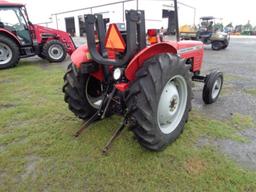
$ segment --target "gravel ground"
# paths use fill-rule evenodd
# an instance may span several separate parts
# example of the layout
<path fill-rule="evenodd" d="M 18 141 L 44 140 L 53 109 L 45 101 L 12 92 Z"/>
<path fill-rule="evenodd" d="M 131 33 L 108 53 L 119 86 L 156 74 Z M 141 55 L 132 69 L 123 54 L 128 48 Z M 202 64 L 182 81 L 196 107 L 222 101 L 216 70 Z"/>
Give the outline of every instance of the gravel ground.
<path fill-rule="evenodd" d="M 202 91 L 202 85 L 196 84 L 194 90 L 195 98 L 193 101 L 193 108 L 199 111 L 214 119 L 227 119 L 231 118 L 233 114 L 240 114 L 245 116 L 252 117 L 255 122 L 256 116 L 256 95 L 250 94 L 249 95 L 248 90 L 256 90 L 256 38 L 236 38 L 231 39 L 230 45 L 226 50 L 218 51 L 212 51 L 209 45 L 205 47 L 205 53 L 203 71 L 205 74 L 212 69 L 218 69 L 223 72 L 225 81 L 222 93 L 219 99 L 216 103 L 207 106 L 203 104 L 201 97 Z M 246 130 L 237 132 L 248 139 L 249 143 L 241 143 L 230 140 L 222 140 L 210 141 L 204 137 L 198 143 L 202 145 L 211 144 L 215 146 L 223 152 L 245 167 L 252 169 L 256 169 L 256 126 L 250 127 Z"/>
<path fill-rule="evenodd" d="M 233 114 L 239 114 L 252 117 L 255 121 L 256 117 L 256 94 L 249 94 L 248 90 L 254 89 L 256 93 L 256 38 L 245 37 L 241 38 L 232 36 L 230 45 L 226 50 L 216 51 L 211 50 L 211 46 L 205 46 L 205 52 L 203 68 L 202 72 L 205 74 L 213 69 L 218 69 L 224 73 L 225 82 L 222 93 L 219 99 L 216 103 L 207 106 L 203 103 L 201 94 L 202 94 L 203 85 L 196 83 L 194 89 L 193 87 L 195 98 L 194 96 L 193 105 L 194 109 L 201 112 L 214 119 L 222 120 L 231 118 Z M 247 143 L 241 143 L 230 140 L 220 140 L 210 141 L 206 138 L 201 138 L 198 144 L 201 146 L 208 144 L 215 146 L 224 153 L 228 155 L 236 161 L 247 168 L 256 169 L 256 127 L 247 127 L 249 129 L 238 132 L 250 141 Z M 61 65 L 65 68 L 70 62 L 70 58 L 68 58 L 61 64 L 46 64 L 45 61 L 35 57 L 25 60 L 38 64 L 45 69 L 50 65 Z M 78 46 L 86 42 L 85 38 L 81 39 L 77 38 L 73 40 Z"/>
<path fill-rule="evenodd" d="M 201 94 L 202 86 L 199 85 L 198 84 L 194 90 L 195 96 L 194 103 L 195 107 L 213 117 L 218 119 L 227 118 L 231 115 L 235 113 L 252 116 L 256 120 L 256 97 L 247 93 L 247 90 L 256 89 L 256 62 L 256 38 L 248 39 L 244 39 L 232 38 L 230 45 L 226 50 L 218 51 L 212 51 L 210 47 L 208 46 L 205 47 L 205 55 L 204 59 L 203 72 L 206 73 L 212 69 L 218 69 L 223 72 L 225 77 L 225 81 L 222 94 L 217 103 L 213 105 L 209 106 L 204 105 L 201 99 Z"/>

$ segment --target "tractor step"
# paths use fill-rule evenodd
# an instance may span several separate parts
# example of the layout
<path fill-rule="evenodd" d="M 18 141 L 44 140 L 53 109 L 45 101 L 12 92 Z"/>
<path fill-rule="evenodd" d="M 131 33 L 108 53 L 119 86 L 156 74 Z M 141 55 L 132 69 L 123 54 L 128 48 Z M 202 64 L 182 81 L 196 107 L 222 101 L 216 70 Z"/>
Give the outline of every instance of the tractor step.
<path fill-rule="evenodd" d="M 25 58 L 35 56 L 36 54 L 33 49 L 32 47 L 24 47 L 22 48 L 21 49 L 21 54 L 20 58 Z"/>

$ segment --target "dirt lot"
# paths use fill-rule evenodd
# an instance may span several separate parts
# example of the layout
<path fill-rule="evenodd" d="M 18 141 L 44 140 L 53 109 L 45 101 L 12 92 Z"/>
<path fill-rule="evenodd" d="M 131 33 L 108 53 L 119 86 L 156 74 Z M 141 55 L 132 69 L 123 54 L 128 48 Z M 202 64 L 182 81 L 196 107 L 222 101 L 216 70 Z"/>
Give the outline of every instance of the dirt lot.
<path fill-rule="evenodd" d="M 76 140 L 73 135 L 82 123 L 68 109 L 63 100 L 62 86 L 65 69 L 70 60 L 68 59 L 61 64 L 49 64 L 38 58 L 24 59 L 17 68 L 0 71 L 0 191 L 128 191 L 190 191 L 256 191 L 256 128 L 255 124 L 256 112 L 256 64 L 256 39 L 242 38 L 232 38 L 230 46 L 227 50 L 214 52 L 206 45 L 203 73 L 217 68 L 225 73 L 225 83 L 222 94 L 217 103 L 209 106 L 204 105 L 201 98 L 202 85 L 195 83 L 194 90 L 193 110 L 190 114 L 190 118 L 181 137 L 164 151 L 159 153 L 152 153 L 140 147 L 133 137 L 132 133 L 126 131 L 114 144 L 108 157 L 101 155 L 100 151 L 119 123 L 121 119 L 115 116 L 94 124 Z"/>

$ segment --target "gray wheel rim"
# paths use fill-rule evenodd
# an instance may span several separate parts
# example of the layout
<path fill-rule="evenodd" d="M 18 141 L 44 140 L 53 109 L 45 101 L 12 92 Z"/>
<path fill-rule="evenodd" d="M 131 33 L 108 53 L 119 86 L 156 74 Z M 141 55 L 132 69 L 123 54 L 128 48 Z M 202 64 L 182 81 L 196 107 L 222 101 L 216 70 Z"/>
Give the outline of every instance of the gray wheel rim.
<path fill-rule="evenodd" d="M 222 82 L 221 77 L 218 77 L 214 83 L 214 84 L 212 88 L 212 99 L 216 99 L 220 92 L 221 88 L 221 86 Z"/>
<path fill-rule="evenodd" d="M 55 44 L 51 46 L 50 47 L 48 51 L 49 55 L 52 59 L 57 60 L 61 59 L 63 57 L 64 53 L 62 46 L 58 45 L 59 44 Z"/>
<path fill-rule="evenodd" d="M 9 63 L 11 61 L 13 54 L 12 50 L 11 49 L 8 45 L 5 44 L 0 42 L 0 65 L 4 65 Z"/>
<path fill-rule="evenodd" d="M 91 77 L 89 77 L 86 82 L 85 91 L 85 95 L 88 102 L 93 108 L 98 109 L 99 109 L 100 106 L 103 100 L 103 96 L 95 97 L 94 97 L 90 95 L 89 96 L 88 89 Z M 102 88 L 101 88 L 102 90 L 101 91 L 104 89 Z"/>
<path fill-rule="evenodd" d="M 165 86 L 163 90 L 158 104 L 158 108 L 157 119 L 158 125 L 162 133 L 167 134 L 169 134 L 173 132 L 178 126 L 185 112 L 187 103 L 188 96 L 187 85 L 185 78 L 180 75 L 177 75 L 169 80 Z"/>

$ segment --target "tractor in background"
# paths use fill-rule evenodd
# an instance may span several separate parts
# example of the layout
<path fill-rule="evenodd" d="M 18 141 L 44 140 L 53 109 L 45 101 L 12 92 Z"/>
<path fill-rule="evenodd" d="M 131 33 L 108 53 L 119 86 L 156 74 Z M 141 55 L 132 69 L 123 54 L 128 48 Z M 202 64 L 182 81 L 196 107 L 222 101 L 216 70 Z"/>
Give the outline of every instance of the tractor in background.
<path fill-rule="evenodd" d="M 201 24 L 199 28 L 198 34 L 198 38 L 205 44 L 211 44 L 213 50 L 218 50 L 225 49 L 228 47 L 230 39 L 230 35 L 227 33 L 222 32 L 222 28 L 221 30 L 220 27 L 216 22 L 217 18 L 210 16 L 208 17 L 201 17 Z"/>
<path fill-rule="evenodd" d="M 228 47 L 230 40 L 230 35 L 227 33 L 222 32 L 222 29 L 220 29 L 220 24 L 219 26 L 216 22 L 217 18 L 210 16 L 206 16 L 208 17 L 201 17 L 200 20 L 200 24 L 198 30 L 197 30 L 193 27 L 189 26 L 185 26 L 181 27 L 180 32 L 181 38 L 185 40 L 199 40 L 203 42 L 204 44 L 209 45 L 211 44 L 213 50 L 218 50 L 225 49 Z"/>
<path fill-rule="evenodd" d="M 30 22 L 25 6 L 25 5 L 17 3 L 13 3 L 2 0 L 0 0 L 0 69 L 10 68 L 16 66 L 21 58 L 31 57 L 37 55 L 42 58 L 46 59 L 50 62 L 62 62 L 66 58 L 67 52 L 70 56 L 76 48 L 74 43 L 72 39 L 69 34 L 63 31 L 47 28 L 39 25 L 35 25 Z"/>
<path fill-rule="evenodd" d="M 110 24 L 107 31 L 102 15 L 98 14 L 93 15 L 91 14 L 85 16 L 85 24 L 87 39 L 87 44 L 80 47 L 72 54 L 71 58 L 72 62 L 68 67 L 67 71 L 64 77 L 64 84 L 63 89 L 65 102 L 67 103 L 70 110 L 79 118 L 85 121 L 82 127 L 75 135 L 77 137 L 93 122 L 106 118 L 114 114 L 120 115 L 124 117 L 120 127 L 118 127 L 111 138 L 107 143 L 103 150 L 104 154 L 108 151 L 115 138 L 127 127 L 133 132 L 139 144 L 149 150 L 158 151 L 162 150 L 168 145 L 176 140 L 183 131 L 186 123 L 189 119 L 189 113 L 192 108 L 192 81 L 204 83 L 203 95 L 203 99 L 206 104 L 214 103 L 218 98 L 222 88 L 223 82 L 223 74 L 219 71 L 213 71 L 205 76 L 200 75 L 203 59 L 204 52 L 203 43 L 199 41 L 180 41 L 179 33 L 177 33 L 177 41 L 164 41 L 159 38 L 158 30 L 154 29 L 148 30 L 148 38 L 146 38 L 145 21 L 144 11 L 140 10 L 131 10 L 125 12 L 126 18 L 126 33 L 122 35 L 116 24 Z M 179 31 L 178 23 L 177 4 L 177 0 L 174 0 L 176 15 L 176 31 Z"/>

